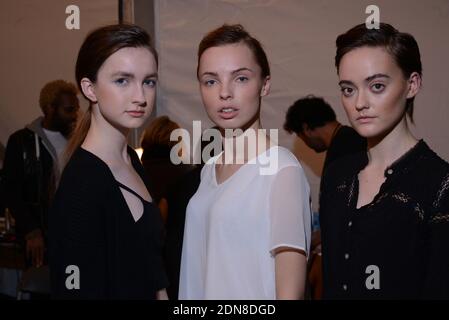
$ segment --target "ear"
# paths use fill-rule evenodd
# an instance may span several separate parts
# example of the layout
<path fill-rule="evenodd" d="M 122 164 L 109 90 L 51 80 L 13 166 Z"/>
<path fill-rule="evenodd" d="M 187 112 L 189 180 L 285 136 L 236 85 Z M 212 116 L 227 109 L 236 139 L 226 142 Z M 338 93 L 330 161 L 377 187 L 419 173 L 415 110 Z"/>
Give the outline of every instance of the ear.
<path fill-rule="evenodd" d="M 421 77 L 418 72 L 413 72 L 410 76 L 408 80 L 408 88 L 407 99 L 415 97 L 419 91 L 421 87 L 422 81 Z"/>
<path fill-rule="evenodd" d="M 45 117 L 51 116 L 53 114 L 54 108 L 51 104 L 48 104 L 44 106 L 43 105 L 42 110 L 43 112 Z"/>
<path fill-rule="evenodd" d="M 96 97 L 94 83 L 93 83 L 87 78 L 82 78 L 80 82 L 81 87 L 84 95 L 93 103 L 97 103 L 97 99 Z"/>
<path fill-rule="evenodd" d="M 266 76 L 264 80 L 264 83 L 261 90 L 260 97 L 263 97 L 269 94 L 271 86 L 271 78 L 270 76 Z"/>
<path fill-rule="evenodd" d="M 310 137 L 311 135 L 311 131 L 312 131 L 309 126 L 305 123 L 303 123 L 302 126 L 302 132 L 305 136 Z"/>

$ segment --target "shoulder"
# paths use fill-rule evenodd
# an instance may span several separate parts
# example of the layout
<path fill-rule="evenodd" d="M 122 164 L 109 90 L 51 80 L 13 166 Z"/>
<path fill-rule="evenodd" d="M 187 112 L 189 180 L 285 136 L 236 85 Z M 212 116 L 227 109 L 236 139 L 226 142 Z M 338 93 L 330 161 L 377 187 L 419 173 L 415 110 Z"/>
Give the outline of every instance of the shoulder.
<path fill-rule="evenodd" d="M 60 187 L 64 187 L 72 183 L 72 188 L 80 187 L 81 184 L 85 187 L 98 187 L 105 188 L 105 182 L 109 182 L 111 178 L 111 174 L 106 164 L 100 159 L 88 151 L 81 148 L 78 148 L 72 156 L 63 171 L 60 183 Z"/>
<path fill-rule="evenodd" d="M 367 164 L 368 159 L 365 150 L 347 154 L 346 154 L 332 161 L 325 169 L 322 175 L 323 184 L 324 183 L 328 184 L 333 182 L 338 183 L 341 181 L 354 176 L 358 172 Z"/>
<path fill-rule="evenodd" d="M 277 166 L 279 171 L 287 167 L 297 167 L 302 169 L 302 167 L 300 163 L 294 154 L 288 149 L 284 147 L 278 146 L 276 146 L 271 148 L 267 151 L 265 155 L 269 160 L 273 161 L 277 161 Z"/>
<path fill-rule="evenodd" d="M 434 151 L 426 144 L 424 143 L 421 154 L 420 166 L 427 170 L 426 174 L 437 176 L 446 176 L 449 172 L 449 163 L 443 159 Z"/>
<path fill-rule="evenodd" d="M 299 180 L 308 185 L 305 173 L 300 163 L 294 154 L 286 148 L 280 146 L 276 146 L 269 149 L 265 153 L 260 155 L 258 159 L 259 173 L 262 176 L 267 176 L 274 181 L 285 180 L 285 179 L 295 181 Z"/>
<path fill-rule="evenodd" d="M 335 144 L 340 148 L 346 148 L 350 150 L 361 150 L 366 148 L 366 139 L 359 135 L 356 130 L 351 127 L 347 126 L 342 126 L 338 131 L 331 145 Z"/>
<path fill-rule="evenodd" d="M 33 136 L 33 132 L 27 128 L 22 128 L 24 129 L 20 129 L 11 134 L 8 140 L 8 145 L 12 143 L 16 143 L 22 140 Z"/>

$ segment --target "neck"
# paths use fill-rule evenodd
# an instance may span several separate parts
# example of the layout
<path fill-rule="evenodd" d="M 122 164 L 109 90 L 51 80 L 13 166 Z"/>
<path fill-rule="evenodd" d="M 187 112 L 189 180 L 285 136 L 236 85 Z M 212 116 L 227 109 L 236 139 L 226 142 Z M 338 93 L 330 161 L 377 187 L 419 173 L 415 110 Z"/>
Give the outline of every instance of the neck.
<path fill-rule="evenodd" d="M 272 143 L 264 130 L 262 132 L 259 117 L 245 130 L 241 129 L 241 133 L 231 136 L 224 131 L 223 140 L 223 159 L 225 160 L 225 164 L 231 164 L 228 162 L 232 160 L 232 164 L 243 164 L 254 158 L 268 149 Z"/>
<path fill-rule="evenodd" d="M 375 166 L 386 168 L 399 158 L 416 144 L 418 140 L 413 136 L 408 127 L 406 117 L 403 118 L 394 128 L 394 129 L 387 134 L 381 137 L 367 138 L 369 164 Z"/>
<path fill-rule="evenodd" d="M 324 126 L 323 135 L 323 140 L 327 149 L 329 148 L 331 144 L 333 139 L 337 133 L 341 126 L 341 125 L 338 121 L 334 121 L 329 123 L 328 123 Z"/>
<path fill-rule="evenodd" d="M 82 147 L 97 155 L 98 156 L 107 163 L 118 162 L 124 161 L 129 164 L 130 160 L 127 151 L 127 137 L 130 129 L 118 129 L 105 120 L 99 113 L 94 110 L 93 109 L 91 117 L 91 124 L 89 130 L 83 143 L 82 142 Z"/>

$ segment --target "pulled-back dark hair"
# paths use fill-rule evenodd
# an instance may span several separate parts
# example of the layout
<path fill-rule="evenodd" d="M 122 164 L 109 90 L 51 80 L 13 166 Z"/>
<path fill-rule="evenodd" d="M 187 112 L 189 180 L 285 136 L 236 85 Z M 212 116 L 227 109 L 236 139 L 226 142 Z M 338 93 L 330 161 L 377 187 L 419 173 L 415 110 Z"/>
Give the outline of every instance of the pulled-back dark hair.
<path fill-rule="evenodd" d="M 83 43 L 79 51 L 75 71 L 76 80 L 79 89 L 82 93 L 81 80 L 87 77 L 91 82 L 96 83 L 98 72 L 102 65 L 109 57 L 120 49 L 129 47 L 134 48 L 145 47 L 153 54 L 157 65 L 158 61 L 157 53 L 151 43 L 151 38 L 147 32 L 142 28 L 136 25 L 128 24 L 115 24 L 97 28 L 89 33 Z M 74 152 L 83 142 L 90 127 L 91 115 L 91 105 L 84 114 L 77 126 L 68 144 L 65 154 L 65 160 L 68 161 Z"/>
<path fill-rule="evenodd" d="M 291 106 L 289 108 L 286 115 L 286 120 L 284 124 L 284 129 L 291 134 L 293 132 L 297 134 L 303 132 L 303 124 L 305 124 L 311 129 L 324 126 L 325 124 L 336 120 L 336 115 L 334 111 L 328 103 L 323 98 L 312 95 L 307 96 L 299 99 Z"/>
<path fill-rule="evenodd" d="M 264 78 L 270 75 L 270 66 L 265 52 L 260 42 L 249 34 L 242 25 L 238 24 L 230 25 L 224 24 L 224 25 L 206 34 L 199 44 L 198 52 L 197 75 L 198 75 L 200 59 L 204 51 L 212 47 L 217 47 L 232 44 L 242 43 L 246 44 L 253 53 L 257 62 L 261 69 L 261 76 Z"/>
<path fill-rule="evenodd" d="M 148 33 L 143 29 L 137 25 L 123 24 L 116 24 L 103 27 L 97 29 L 88 34 L 79 51 L 76 66 L 76 80 L 80 90 L 82 92 L 80 85 L 82 78 L 88 78 L 91 82 L 96 82 L 98 71 L 107 58 L 122 48 L 131 47 L 137 48 L 142 47 L 148 48 L 154 56 L 157 64 L 158 59 L 156 50 L 151 46 L 151 39 Z"/>
<path fill-rule="evenodd" d="M 338 36 L 336 42 L 337 49 L 335 59 L 335 64 L 338 73 L 340 63 L 343 56 L 347 53 L 357 48 L 368 46 L 369 47 L 384 47 L 387 51 L 394 59 L 396 63 L 402 71 L 406 79 L 414 72 L 417 72 L 421 77 L 422 73 L 422 67 L 419 48 L 415 38 L 410 34 L 400 32 L 388 23 L 380 23 L 379 29 L 368 29 L 364 23 L 356 26 L 349 30 L 345 33 Z M 414 97 L 408 99 L 406 107 L 407 113 L 413 122 L 413 107 Z"/>

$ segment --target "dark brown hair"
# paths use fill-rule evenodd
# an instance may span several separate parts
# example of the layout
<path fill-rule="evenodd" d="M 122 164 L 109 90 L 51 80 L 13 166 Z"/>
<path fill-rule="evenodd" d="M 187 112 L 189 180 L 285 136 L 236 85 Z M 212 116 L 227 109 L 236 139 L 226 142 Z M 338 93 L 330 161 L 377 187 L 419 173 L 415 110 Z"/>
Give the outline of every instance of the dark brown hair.
<path fill-rule="evenodd" d="M 224 24 L 224 25 L 206 34 L 199 44 L 198 52 L 197 75 L 198 75 L 200 59 L 203 53 L 208 49 L 212 47 L 217 47 L 232 44 L 243 43 L 247 45 L 253 53 L 258 64 L 261 68 L 261 76 L 264 78 L 270 75 L 270 66 L 265 52 L 260 42 L 249 34 L 242 25 L 238 24 L 230 25 Z"/>
<path fill-rule="evenodd" d="M 89 33 L 83 43 L 78 54 L 75 73 L 77 84 L 82 93 L 81 80 L 87 78 L 94 83 L 96 82 L 99 69 L 110 56 L 122 48 L 131 47 L 136 48 L 143 47 L 148 49 L 153 54 L 157 65 L 158 61 L 157 53 L 152 45 L 150 36 L 146 31 L 137 25 L 125 24 L 118 24 L 114 25 L 110 25 L 98 28 Z M 75 150 L 81 145 L 85 138 L 90 127 L 91 115 L 91 102 L 89 107 L 79 122 L 68 144 L 65 154 L 66 163 L 68 161 Z"/>
<path fill-rule="evenodd" d="M 150 149 L 154 146 L 166 146 L 171 148 L 179 142 L 177 141 L 171 141 L 170 136 L 173 130 L 180 128 L 180 127 L 177 123 L 173 121 L 167 116 L 161 116 L 154 119 L 146 129 L 144 135 L 141 146 L 144 150 Z"/>
<path fill-rule="evenodd" d="M 364 23 L 356 26 L 349 30 L 345 33 L 338 36 L 336 42 L 337 49 L 335 59 L 335 64 L 338 73 L 340 63 L 343 56 L 347 53 L 357 48 L 368 46 L 369 47 L 384 47 L 393 58 L 403 73 L 405 78 L 408 78 L 413 72 L 417 72 L 421 77 L 422 73 L 422 67 L 419 48 L 415 38 L 410 34 L 400 32 L 388 23 L 380 23 L 379 29 L 368 29 Z M 406 105 L 407 113 L 413 123 L 413 109 L 414 97 L 408 99 Z"/>

